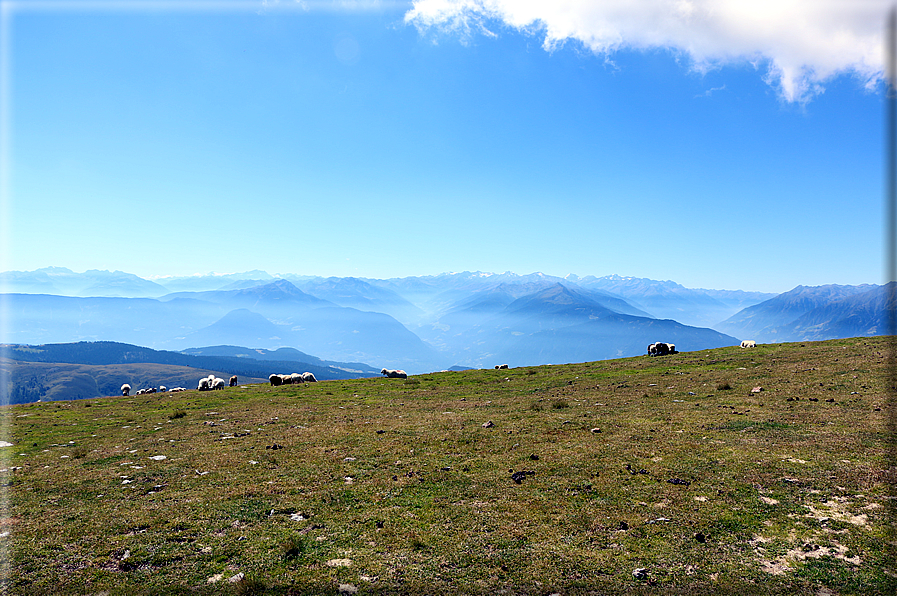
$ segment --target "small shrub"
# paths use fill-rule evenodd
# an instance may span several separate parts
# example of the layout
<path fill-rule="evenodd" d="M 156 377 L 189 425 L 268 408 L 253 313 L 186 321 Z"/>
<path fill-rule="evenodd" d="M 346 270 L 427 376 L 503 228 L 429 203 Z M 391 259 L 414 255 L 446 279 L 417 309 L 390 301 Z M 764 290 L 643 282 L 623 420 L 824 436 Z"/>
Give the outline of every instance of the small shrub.
<path fill-rule="evenodd" d="M 730 390 L 733 388 L 731 384 L 728 380 L 724 380 L 717 383 L 716 388 L 721 391 L 724 390 Z"/>
<path fill-rule="evenodd" d="M 564 409 L 569 407 L 569 403 L 564 399 L 557 399 L 552 402 L 552 409 Z"/>
<path fill-rule="evenodd" d="M 186 416 L 186 412 L 179 408 L 177 409 L 176 409 L 169 415 L 169 419 L 177 419 L 182 418 Z"/>
<path fill-rule="evenodd" d="M 420 385 L 420 380 L 415 378 L 409 378 L 411 379 L 407 379 L 404 381 L 404 385 L 415 386 Z"/>
<path fill-rule="evenodd" d="M 529 409 L 533 411 L 539 412 L 543 411 L 543 407 L 541 403 L 537 401 L 533 401 L 530 405 Z"/>
<path fill-rule="evenodd" d="M 292 536 L 281 543 L 280 548 L 282 557 L 287 560 L 293 560 L 306 552 L 306 545 L 304 539 L 300 536 Z"/>
<path fill-rule="evenodd" d="M 245 596 L 259 595 L 265 593 L 267 588 L 263 581 L 257 578 L 245 576 L 243 579 L 235 584 L 235 590 L 238 595 Z"/>
<path fill-rule="evenodd" d="M 88 451 L 86 447 L 80 446 L 73 449 L 72 456 L 76 459 L 80 459 L 86 456 Z"/>

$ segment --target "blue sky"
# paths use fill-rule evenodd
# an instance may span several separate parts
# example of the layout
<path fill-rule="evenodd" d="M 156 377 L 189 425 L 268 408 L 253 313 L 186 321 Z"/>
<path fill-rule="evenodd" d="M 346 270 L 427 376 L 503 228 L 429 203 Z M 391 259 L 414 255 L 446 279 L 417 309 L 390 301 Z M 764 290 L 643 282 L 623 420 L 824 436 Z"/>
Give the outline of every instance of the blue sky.
<path fill-rule="evenodd" d="M 277 273 L 384 278 L 467 270 L 622 275 L 668 279 L 693 287 L 783 292 L 797 285 L 881 283 L 883 279 L 883 85 L 880 81 L 884 2 L 857 2 L 863 9 L 847 15 L 825 2 L 808 3 L 805 26 L 792 33 L 793 15 L 774 7 L 796 3 L 758 3 L 757 14 L 713 21 L 720 0 L 650 0 L 630 14 L 596 14 L 592 3 L 564 0 L 577 19 L 568 21 L 547 2 L 529 1 L 507 9 L 505 0 L 424 0 L 413 2 L 230 2 L 177 4 L 126 2 L 4 2 L 4 238 L 2 270 L 28 270 L 48 266 L 129 271 L 145 277 L 259 269 Z"/>

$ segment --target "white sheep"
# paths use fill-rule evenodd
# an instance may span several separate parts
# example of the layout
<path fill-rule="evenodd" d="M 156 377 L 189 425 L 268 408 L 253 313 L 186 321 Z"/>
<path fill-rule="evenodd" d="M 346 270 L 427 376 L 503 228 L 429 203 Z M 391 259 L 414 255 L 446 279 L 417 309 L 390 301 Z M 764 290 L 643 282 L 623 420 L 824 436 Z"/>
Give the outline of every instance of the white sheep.
<path fill-rule="evenodd" d="M 495 365 L 494 369 L 509 369 L 509 365 L 507 364 L 503 364 L 499 365 Z"/>
<path fill-rule="evenodd" d="M 274 373 L 276 374 L 271 374 L 269 377 L 269 381 L 272 386 L 279 386 L 283 384 L 283 381 L 281 375 Z"/>
<path fill-rule="evenodd" d="M 198 385 L 198 390 L 203 391 L 209 390 L 210 388 L 209 383 L 209 379 L 205 377 L 201 379 L 200 378 Z"/>
<path fill-rule="evenodd" d="M 301 375 L 303 382 L 309 383 L 307 382 L 317 382 L 317 380 L 312 372 L 305 372 Z"/>
<path fill-rule="evenodd" d="M 210 389 L 217 390 L 221 390 L 225 388 L 226 382 L 221 378 L 216 377 L 210 386 Z"/>
<path fill-rule="evenodd" d="M 407 373 L 402 370 L 397 370 L 383 368 L 380 373 L 388 378 L 398 378 L 407 379 Z"/>
<path fill-rule="evenodd" d="M 290 375 L 290 383 L 293 384 L 300 384 L 304 382 L 303 375 L 299 373 L 293 373 Z"/>
<path fill-rule="evenodd" d="M 740 347 L 743 348 L 753 348 L 757 345 L 755 340 L 745 340 L 741 342 Z"/>
<path fill-rule="evenodd" d="M 128 396 L 131 389 L 131 386 L 126 383 L 121 386 L 121 391 L 123 396 Z"/>
<path fill-rule="evenodd" d="M 161 385 L 158 390 L 159 392 L 163 392 L 167 391 L 167 388 L 163 385 Z"/>

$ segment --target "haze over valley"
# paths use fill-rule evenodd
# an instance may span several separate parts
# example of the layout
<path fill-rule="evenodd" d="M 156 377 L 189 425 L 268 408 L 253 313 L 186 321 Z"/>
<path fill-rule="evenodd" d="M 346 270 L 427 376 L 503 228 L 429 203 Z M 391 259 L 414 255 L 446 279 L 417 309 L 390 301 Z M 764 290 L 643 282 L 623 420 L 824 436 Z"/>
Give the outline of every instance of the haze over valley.
<path fill-rule="evenodd" d="M 688 289 L 674 282 L 617 276 L 555 277 L 538 273 L 529 274 L 468 272 L 392 279 L 330 278 L 285 274 L 275 276 L 259 270 L 238 274 L 144 279 L 129 273 L 91 270 L 83 273 L 52 267 L 28 272 L 9 271 L 1 274 L 3 308 L 7 318 L 2 343 L 20 345 L 64 344 L 78 342 L 115 342 L 167 352 L 264 360 L 269 351 L 292 350 L 285 361 L 305 362 L 325 378 L 338 378 L 330 373 L 341 370 L 356 376 L 375 374 L 382 367 L 403 369 L 413 374 L 456 368 L 489 368 L 499 363 L 520 366 L 580 362 L 643 355 L 647 344 L 659 341 L 674 343 L 681 352 L 737 345 L 743 338 L 766 342 L 800 341 L 885 334 L 886 288 L 878 285 L 801 287 L 779 295 L 739 290 Z M 265 379 L 264 367 L 254 367 L 248 377 Z M 113 366 L 121 362 L 110 360 L 92 363 Z"/>

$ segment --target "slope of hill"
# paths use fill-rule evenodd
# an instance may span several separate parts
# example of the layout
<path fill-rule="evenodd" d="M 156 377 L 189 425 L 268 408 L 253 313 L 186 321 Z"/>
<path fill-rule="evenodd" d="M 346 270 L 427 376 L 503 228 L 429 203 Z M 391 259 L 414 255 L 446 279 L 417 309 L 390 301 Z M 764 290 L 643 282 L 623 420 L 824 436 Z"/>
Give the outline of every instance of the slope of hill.
<path fill-rule="evenodd" d="M 95 297 L 154 297 L 164 295 L 170 291 L 159 284 L 122 271 L 89 270 L 83 273 L 76 273 L 64 267 L 48 267 L 30 272 L 10 271 L 0 273 L 0 287 L 6 293 L 42 293 L 72 296 Z"/>
<path fill-rule="evenodd" d="M 374 285 L 358 278 L 343 278 L 331 277 L 324 279 L 317 278 L 312 280 L 294 281 L 295 285 L 307 293 L 340 306 L 348 307 L 363 311 L 385 313 L 406 324 L 417 322 L 425 314 L 422 310 L 392 290 Z"/>
<path fill-rule="evenodd" d="M 733 315 L 744 308 L 775 296 L 774 294 L 733 290 L 710 290 L 686 288 L 680 284 L 670 281 L 658 281 L 644 278 L 626 277 L 612 275 L 599 278 L 592 276 L 581 278 L 572 275 L 567 278 L 586 288 L 602 290 L 620 296 L 661 319 L 673 319 L 683 324 L 704 327 L 708 327 Z"/>
<path fill-rule="evenodd" d="M 409 378 L 326 381 L 303 386 L 227 388 L 223 391 L 120 397 L 0 408 L 4 463 L 8 567 L 0 583 L 9 594 L 267 594 L 492 595 L 496 594 L 783 595 L 853 594 L 891 596 L 897 591 L 892 545 L 894 468 L 888 392 L 888 338 L 864 338 L 713 350 L 568 365 L 436 373 Z"/>
<path fill-rule="evenodd" d="M 123 383 L 128 382 L 135 389 L 159 385 L 195 388 L 198 379 L 213 373 L 224 379 L 236 374 L 243 382 L 266 382 L 270 373 L 312 372 L 319 380 L 356 378 L 379 375 L 379 370 L 357 362 L 336 362 L 326 361 L 294 351 L 267 353 L 266 359 L 237 356 L 234 352 L 252 352 L 244 348 L 218 349 L 197 349 L 191 354 L 157 350 L 115 342 L 80 342 L 70 344 L 28 345 L 4 345 L 0 351 L 4 362 L 2 369 L 8 376 L 7 393 L 12 403 L 22 403 L 22 399 L 76 399 L 116 394 Z M 282 359 L 271 357 L 278 353 L 290 356 Z"/>
<path fill-rule="evenodd" d="M 594 294 L 560 284 L 554 284 L 544 290 L 519 298 L 501 306 L 509 297 L 490 302 L 488 310 L 472 314 L 468 312 L 451 313 L 446 319 L 450 324 L 431 331 L 446 351 L 452 354 L 459 364 L 486 368 L 500 361 L 517 366 L 550 363 L 578 362 L 643 354 L 648 344 L 657 341 L 673 342 L 683 350 L 693 350 L 738 344 L 736 339 L 712 330 L 686 326 L 672 320 L 661 320 L 617 312 L 594 298 Z"/>
<path fill-rule="evenodd" d="M 62 363 L 37 363 L 0 358 L 0 375 L 4 376 L 6 394 L 0 396 L 4 403 L 20 404 L 41 401 L 75 400 L 120 395 L 120 387 L 125 383 L 131 384 L 134 393 L 141 388 L 177 387 L 196 388 L 198 379 L 214 374 L 219 377 L 228 378 L 233 372 L 229 370 L 200 368 L 164 364 L 144 363 L 97 365 Z M 241 383 L 258 383 L 267 382 L 266 378 L 238 375 Z"/>
<path fill-rule="evenodd" d="M 804 339 L 816 339 L 848 336 L 886 333 L 881 322 L 885 316 L 883 291 L 880 286 L 868 285 L 855 286 L 826 285 L 814 287 L 797 286 L 792 290 L 745 309 L 713 327 L 718 330 L 738 337 L 765 342 L 800 341 Z"/>

